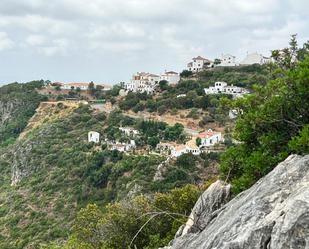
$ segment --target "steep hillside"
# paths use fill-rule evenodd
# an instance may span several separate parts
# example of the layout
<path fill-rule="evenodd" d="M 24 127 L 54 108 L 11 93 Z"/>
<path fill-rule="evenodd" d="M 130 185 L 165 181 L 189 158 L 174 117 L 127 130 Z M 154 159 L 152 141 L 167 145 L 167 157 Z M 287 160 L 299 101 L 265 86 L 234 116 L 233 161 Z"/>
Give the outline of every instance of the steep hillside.
<path fill-rule="evenodd" d="M 140 193 L 149 193 L 160 190 L 165 191 L 174 187 L 200 181 L 199 172 L 208 167 L 201 159 L 194 159 L 197 163 L 188 167 L 189 162 L 185 158 L 179 162 L 173 162 L 165 173 L 165 178 L 160 181 L 153 181 L 158 166 L 165 158 L 158 155 L 134 153 L 129 155 L 106 149 L 106 145 L 96 145 L 87 141 L 87 134 L 91 129 L 100 132 L 104 138 L 110 133 L 113 137 L 117 132 L 115 128 L 127 122 L 132 123 L 131 119 L 123 116 L 120 112 L 112 113 L 106 118 L 106 114 L 93 112 L 88 105 L 75 105 L 59 102 L 57 103 L 42 103 L 26 129 L 18 140 L 12 145 L 0 150 L 0 168 L 1 173 L 0 190 L 0 248 L 38 248 L 39 244 L 51 241 L 61 241 L 67 238 L 78 210 L 90 203 L 96 203 L 102 207 L 114 200 L 120 200 L 129 195 L 134 195 Z"/>
<path fill-rule="evenodd" d="M 47 98 L 36 93 L 36 89 L 42 87 L 44 82 L 42 81 L 35 81 L 24 84 L 15 83 L 0 87 L 0 146 L 10 143 L 19 136 L 20 132 L 25 128 L 29 120 L 35 112 L 35 110 L 41 101 Z"/>

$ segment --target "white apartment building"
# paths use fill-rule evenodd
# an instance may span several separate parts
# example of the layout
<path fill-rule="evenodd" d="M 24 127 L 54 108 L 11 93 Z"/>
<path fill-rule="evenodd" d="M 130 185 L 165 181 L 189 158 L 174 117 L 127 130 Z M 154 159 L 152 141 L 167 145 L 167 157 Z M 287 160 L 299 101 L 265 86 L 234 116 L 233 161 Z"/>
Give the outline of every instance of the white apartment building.
<path fill-rule="evenodd" d="M 136 92 L 147 92 L 148 94 L 153 93 L 153 92 L 155 89 L 160 80 L 160 76 L 154 74 L 142 72 L 138 72 L 132 76 L 131 82 L 127 83 L 125 83 L 125 89 L 129 91 Z"/>
<path fill-rule="evenodd" d="M 200 56 L 196 56 L 198 57 L 192 58 L 192 61 L 187 64 L 187 69 L 190 71 L 195 72 L 199 72 L 205 69 L 205 68 L 210 67 L 214 64 L 213 63 L 212 61 L 202 57 Z"/>
<path fill-rule="evenodd" d="M 241 95 L 249 93 L 245 88 L 240 87 L 231 85 L 230 87 L 226 82 L 215 82 L 215 85 L 208 88 L 204 88 L 205 94 L 229 94 L 237 96 L 235 97 L 240 97 Z"/>
<path fill-rule="evenodd" d="M 220 59 L 221 63 L 216 66 L 222 66 L 226 67 L 230 66 L 234 66 L 238 65 L 236 63 L 236 57 L 230 54 L 222 54 Z"/>
<path fill-rule="evenodd" d="M 240 63 L 240 65 L 244 65 L 261 64 L 259 65 L 265 64 L 271 62 L 271 58 L 263 56 L 262 54 L 259 54 L 257 52 L 248 54 L 247 55 Z"/>
<path fill-rule="evenodd" d="M 160 77 L 160 81 L 164 80 L 166 81 L 170 84 L 177 84 L 180 80 L 180 75 L 177 73 L 173 71 L 165 71 L 165 73 L 161 74 Z"/>

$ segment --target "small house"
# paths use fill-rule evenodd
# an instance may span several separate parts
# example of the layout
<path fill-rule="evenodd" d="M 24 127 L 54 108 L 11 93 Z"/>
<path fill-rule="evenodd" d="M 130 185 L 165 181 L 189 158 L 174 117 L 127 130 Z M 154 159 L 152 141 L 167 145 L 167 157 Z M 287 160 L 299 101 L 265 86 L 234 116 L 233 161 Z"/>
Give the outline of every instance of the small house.
<path fill-rule="evenodd" d="M 208 129 L 208 130 L 204 132 L 199 134 L 198 136 L 201 140 L 201 144 L 200 147 L 207 147 L 212 146 L 222 141 L 222 136 L 221 132 L 216 132 L 211 129 Z"/>
<path fill-rule="evenodd" d="M 94 131 L 90 131 L 89 133 L 88 131 L 88 142 L 90 142 L 99 143 L 100 141 L 100 135 L 99 133 Z"/>

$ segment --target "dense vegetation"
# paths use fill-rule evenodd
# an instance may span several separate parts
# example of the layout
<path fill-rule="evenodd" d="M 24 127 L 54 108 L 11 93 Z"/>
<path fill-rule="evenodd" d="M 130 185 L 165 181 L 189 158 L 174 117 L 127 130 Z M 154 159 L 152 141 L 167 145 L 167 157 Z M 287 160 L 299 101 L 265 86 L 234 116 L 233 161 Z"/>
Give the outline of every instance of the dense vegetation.
<path fill-rule="evenodd" d="M 158 143 L 163 140 L 170 141 L 175 141 L 179 143 L 183 143 L 186 139 L 183 125 L 177 123 L 172 126 L 167 125 L 165 122 L 161 122 L 152 120 L 134 119 L 124 115 L 118 109 L 109 115 L 108 126 L 104 130 L 103 134 L 110 140 L 118 140 L 122 142 L 128 142 L 131 138 L 135 140 L 138 146 L 150 145 L 154 149 Z M 139 131 L 139 136 L 130 137 L 125 135 L 119 129 L 120 126 L 130 126 L 135 129 Z"/>
<path fill-rule="evenodd" d="M 25 137 L 14 144 L 1 150 L 0 169 L 1 173 L 0 184 L 1 191 L 0 196 L 1 207 L 0 212 L 0 248 L 7 249 L 14 249 L 27 247 L 38 248 L 39 243 L 66 239 L 68 235 L 78 210 L 84 207 L 89 203 L 96 203 L 100 208 L 111 202 L 142 193 L 152 193 L 156 191 L 167 191 L 175 187 L 180 187 L 186 184 L 200 182 L 199 170 L 194 164 L 188 169 L 184 161 L 182 170 L 182 162 L 175 162 L 175 166 L 171 166 L 165 173 L 167 177 L 164 181 L 152 181 L 157 167 L 165 158 L 149 154 L 141 155 L 134 153 L 128 155 L 115 151 L 109 151 L 104 143 L 97 145 L 87 142 L 87 134 L 91 129 L 102 133 L 102 140 L 109 135 L 108 130 L 112 127 L 135 125 L 140 130 L 142 139 L 152 136 L 160 130 L 162 131 L 160 136 L 175 140 L 182 132 L 183 126 L 168 126 L 163 123 L 137 121 L 122 115 L 118 110 L 107 117 L 104 113 L 95 113 L 86 105 L 81 105 L 72 112 L 68 112 L 69 107 L 64 104 L 60 103 L 46 107 L 46 116 L 41 125 L 29 131 Z M 21 174 L 21 181 L 14 187 L 10 187 L 12 170 Z M 56 119 L 50 115 L 51 107 L 55 115 L 64 114 Z"/>
<path fill-rule="evenodd" d="M 40 102 L 46 98 L 40 95 L 36 91 L 37 88 L 41 88 L 44 84 L 44 81 L 34 81 L 28 83 L 22 84 L 14 83 L 0 87 L 0 146 L 2 146 L 13 142 L 16 137 L 17 137 L 27 124 L 29 119 L 31 118 Z"/>
<path fill-rule="evenodd" d="M 145 93 L 129 93 L 124 100 L 119 103 L 119 107 L 123 110 L 127 110 L 131 109 L 136 112 L 146 110 L 150 112 L 158 112 L 161 114 L 165 112 L 182 109 L 199 108 L 209 111 L 213 116 L 217 114 L 216 109 L 219 105 L 219 99 L 224 96 L 230 98 L 231 96 L 222 94 L 214 95 L 204 95 L 204 88 L 211 86 L 217 81 L 224 81 L 235 85 L 252 89 L 253 84 L 265 85 L 271 74 L 270 73 L 271 67 L 267 65 L 254 65 L 250 66 L 216 68 L 202 72 L 197 75 L 198 80 L 192 80 L 184 78 L 175 86 L 170 86 L 165 83 L 167 82 L 160 82 L 158 91 L 161 93 L 157 96 L 152 96 Z"/>
<path fill-rule="evenodd" d="M 308 147 L 309 100 L 309 57 L 307 56 L 302 62 L 296 63 L 286 63 L 294 57 L 290 54 L 282 54 L 286 57 L 280 59 L 284 64 L 278 63 L 279 67 L 276 74 L 281 76 L 276 79 L 269 81 L 265 87 L 255 86 L 255 93 L 243 99 L 240 99 L 232 104 L 242 113 L 237 120 L 235 130 L 235 137 L 242 143 L 227 150 L 222 157 L 221 170 L 225 177 L 231 180 L 235 194 L 248 188 L 260 178 L 266 174 L 279 162 L 283 160 L 291 153 L 309 153 Z M 288 51 L 299 51 L 289 47 Z M 302 54 L 304 50 L 300 50 Z"/>
<path fill-rule="evenodd" d="M 23 85 L 13 84 L 0 88 L 0 102 L 2 106 L 0 133 L 0 144 L 4 145 L 0 149 L 0 249 L 40 248 L 44 244 L 43 248 L 86 249 L 140 248 L 153 249 L 167 244 L 173 237 L 179 225 L 183 224 L 200 193 L 208 186 L 209 182 L 202 187 L 196 187 L 202 183 L 204 171 L 218 160 L 218 153 L 203 154 L 197 157 L 190 154 L 183 155 L 174 160 L 170 160 L 163 174 L 164 180 L 153 181 L 158 167 L 166 158 L 155 153 L 149 153 L 161 140 L 183 142 L 187 140 L 181 123 L 170 126 L 163 122 L 149 121 L 130 118 L 117 109 L 108 115 L 101 112 L 94 112 L 87 104 L 72 108 L 63 103 L 50 106 L 38 126 L 30 130 L 23 138 L 13 142 L 24 128 L 40 102 L 44 99 L 34 90 L 41 87 L 44 82 L 40 81 Z M 184 71 L 183 77 L 190 77 L 180 82 L 175 88 L 160 81 L 158 93 L 154 96 L 130 93 L 118 104 L 122 110 L 132 110 L 136 112 L 144 110 L 161 113 L 181 109 L 190 109 L 189 117 L 199 116 L 198 109 L 204 110 L 209 114 L 201 120 L 206 123 L 214 119 L 218 120 L 222 114 L 232 108 L 238 110 L 238 116 L 233 137 L 241 142 L 231 146 L 221 157 L 220 169 L 222 178 L 232 183 L 234 193 L 245 190 L 267 173 L 278 163 L 292 153 L 304 154 L 309 153 L 309 52 L 308 42 L 299 49 L 294 35 L 288 49 L 273 51 L 274 64 L 229 68 L 217 68 L 194 75 Z M 228 96 L 221 95 L 205 96 L 202 90 L 216 81 L 223 81 L 252 89 L 254 93 L 242 99 L 233 100 Z M 134 151 L 129 154 L 109 150 L 104 140 L 126 142 L 133 138 L 124 134 L 119 130 L 119 126 L 130 126 L 138 130 L 140 134 L 134 138 L 141 153 Z M 100 89 L 90 88 L 91 94 L 97 98 L 105 98 L 114 103 L 121 87 L 116 86 L 111 90 L 103 93 Z M 101 133 L 102 144 L 87 143 L 87 133 L 91 130 Z M 17 185 L 11 186 L 12 173 L 18 181 Z M 79 93 L 77 89 L 69 94 L 73 96 Z M 6 103 L 13 103 L 9 107 Z"/>

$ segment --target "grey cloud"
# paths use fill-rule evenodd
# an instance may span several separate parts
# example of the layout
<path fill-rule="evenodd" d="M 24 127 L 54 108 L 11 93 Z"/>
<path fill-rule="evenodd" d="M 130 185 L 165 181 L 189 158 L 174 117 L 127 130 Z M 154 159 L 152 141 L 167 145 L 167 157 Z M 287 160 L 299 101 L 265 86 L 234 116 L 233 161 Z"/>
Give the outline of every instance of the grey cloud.
<path fill-rule="evenodd" d="M 248 51 L 259 51 L 267 54 L 272 49 L 283 46 L 287 43 L 290 34 L 299 32 L 299 38 L 303 41 L 309 39 L 308 20 L 308 5 L 306 0 L 261 0 L 257 1 L 237 0 L 198 0 L 194 1 L 180 0 L 93 0 L 89 1 L 83 0 L 1 0 L 0 5 L 0 30 L 2 34 L 0 42 L 0 56 L 10 63 L 0 62 L 0 82 L 19 80 L 26 80 L 36 77 L 67 81 L 76 80 L 84 80 L 109 81 L 113 83 L 129 79 L 130 75 L 135 71 L 147 70 L 159 73 L 165 69 L 181 70 L 192 56 L 199 54 L 213 58 L 218 56 L 223 52 L 233 53 L 240 59 Z M 18 58 L 30 61 L 25 67 Z M 12 65 L 19 70 L 13 71 Z M 86 67 L 81 71 L 80 66 Z"/>

